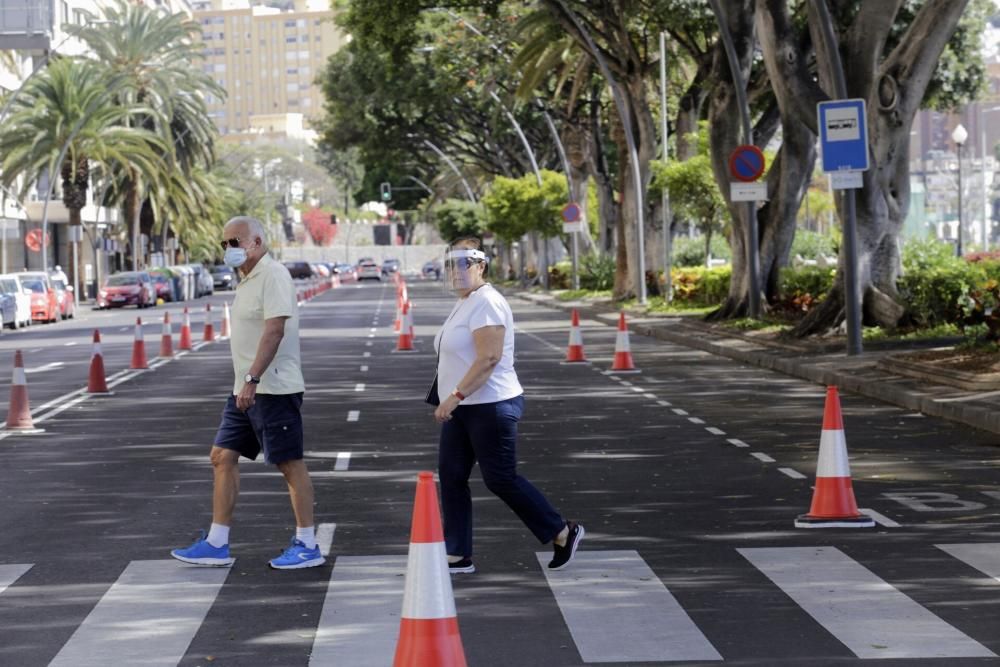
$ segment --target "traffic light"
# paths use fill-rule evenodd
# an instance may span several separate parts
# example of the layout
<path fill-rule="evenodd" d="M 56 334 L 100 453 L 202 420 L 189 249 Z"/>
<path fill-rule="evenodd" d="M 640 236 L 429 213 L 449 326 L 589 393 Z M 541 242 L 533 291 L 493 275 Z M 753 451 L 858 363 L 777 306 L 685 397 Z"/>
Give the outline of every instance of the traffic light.
<path fill-rule="evenodd" d="M 387 202 L 391 201 L 392 196 L 391 189 L 391 184 L 388 182 L 382 182 L 381 185 L 381 199 L 383 202 Z"/>

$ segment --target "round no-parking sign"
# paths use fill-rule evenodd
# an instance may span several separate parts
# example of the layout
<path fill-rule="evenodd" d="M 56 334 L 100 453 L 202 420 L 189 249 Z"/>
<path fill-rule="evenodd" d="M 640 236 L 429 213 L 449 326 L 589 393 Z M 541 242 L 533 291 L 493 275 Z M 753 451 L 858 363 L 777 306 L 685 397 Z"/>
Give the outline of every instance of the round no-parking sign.
<path fill-rule="evenodd" d="M 760 149 L 752 145 L 740 145 L 732 153 L 729 160 L 730 175 L 735 179 L 742 182 L 754 182 L 762 175 L 765 169 L 765 157 Z"/>

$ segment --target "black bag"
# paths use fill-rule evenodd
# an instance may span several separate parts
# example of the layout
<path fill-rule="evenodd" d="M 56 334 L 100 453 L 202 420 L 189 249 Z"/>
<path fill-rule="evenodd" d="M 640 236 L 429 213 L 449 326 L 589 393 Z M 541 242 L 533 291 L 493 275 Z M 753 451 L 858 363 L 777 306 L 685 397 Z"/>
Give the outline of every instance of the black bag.
<path fill-rule="evenodd" d="M 440 405 L 440 401 L 438 393 L 438 378 L 436 373 L 432 385 L 425 398 L 425 402 L 433 406 L 437 406 Z"/>

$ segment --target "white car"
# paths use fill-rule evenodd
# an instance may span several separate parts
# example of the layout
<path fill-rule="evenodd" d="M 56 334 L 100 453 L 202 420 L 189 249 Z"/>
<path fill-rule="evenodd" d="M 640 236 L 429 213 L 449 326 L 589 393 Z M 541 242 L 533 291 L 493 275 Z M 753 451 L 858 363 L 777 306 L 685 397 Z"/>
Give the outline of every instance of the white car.
<path fill-rule="evenodd" d="M 361 280 L 372 279 L 381 281 L 382 277 L 382 273 L 376 262 L 369 260 L 362 260 L 357 267 L 357 279 L 360 283 Z"/>
<path fill-rule="evenodd" d="M 32 322 L 31 313 L 31 298 L 30 293 L 26 292 L 19 276 L 15 274 L 0 274 L 0 291 L 13 293 L 15 295 L 16 311 L 16 320 L 19 327 L 30 326 Z"/>

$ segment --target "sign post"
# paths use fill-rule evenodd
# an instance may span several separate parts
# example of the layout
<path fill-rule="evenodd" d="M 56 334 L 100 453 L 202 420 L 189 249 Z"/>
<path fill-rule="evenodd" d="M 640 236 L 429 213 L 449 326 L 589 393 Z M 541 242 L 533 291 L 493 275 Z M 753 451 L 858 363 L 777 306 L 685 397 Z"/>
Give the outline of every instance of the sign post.
<path fill-rule="evenodd" d="M 569 202 L 562 208 L 563 228 L 563 232 L 571 235 L 572 261 L 572 283 L 574 288 L 578 288 L 578 234 L 583 231 L 582 211 L 579 205 L 573 202 Z"/>
<path fill-rule="evenodd" d="M 756 212 L 757 201 L 767 201 L 767 185 L 758 181 L 765 171 L 766 161 L 763 153 L 756 145 L 746 144 L 735 147 L 729 158 L 729 171 L 733 180 L 730 184 L 730 202 L 747 202 L 748 210 L 748 224 L 747 265 L 751 275 L 749 299 L 749 316 L 756 319 L 760 317 L 759 254 L 756 236 Z"/>
<path fill-rule="evenodd" d="M 862 172 L 869 170 L 868 131 L 865 99 L 844 99 L 818 103 L 817 108 L 823 170 L 830 175 L 831 189 L 844 191 L 844 204 L 845 218 L 843 222 L 844 252 L 844 281 L 845 313 L 848 337 L 848 355 L 862 354 L 861 305 L 857 275 L 856 207 L 854 190 L 863 187 Z"/>

